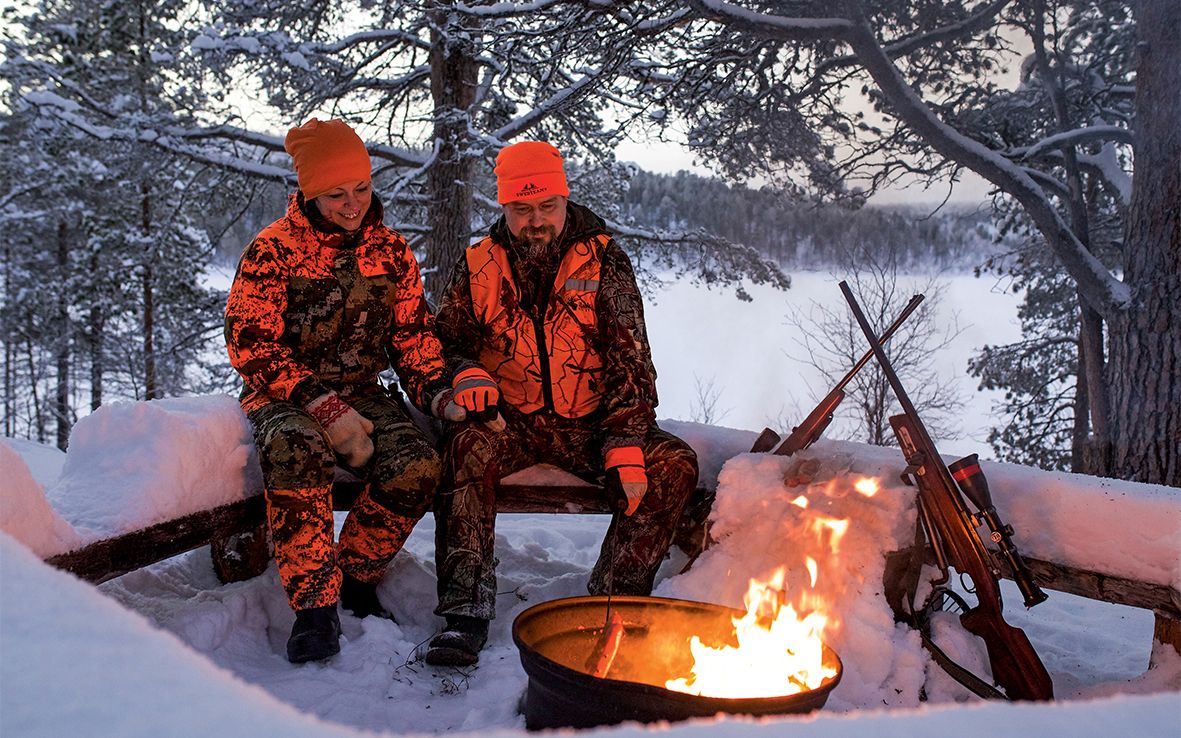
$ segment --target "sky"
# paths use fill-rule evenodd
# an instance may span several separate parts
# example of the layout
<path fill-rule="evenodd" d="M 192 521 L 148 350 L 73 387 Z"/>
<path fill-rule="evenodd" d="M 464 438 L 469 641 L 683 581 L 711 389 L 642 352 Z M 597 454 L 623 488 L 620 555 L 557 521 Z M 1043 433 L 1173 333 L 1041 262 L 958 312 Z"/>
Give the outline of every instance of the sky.
<path fill-rule="evenodd" d="M 524 735 L 519 703 L 528 680 L 510 633 L 515 616 L 537 603 L 582 595 L 607 522 L 599 516 L 501 516 L 498 522 L 498 616 L 478 667 L 466 670 L 426 667 L 417 654 L 441 624 L 434 614 L 433 520 L 420 522 L 378 591 L 396 621 L 342 615 L 342 653 L 325 664 L 292 666 L 282 653 L 292 620 L 273 565 L 260 577 L 224 586 L 215 579 L 207 550 L 197 550 L 94 587 L 40 563 L 42 556 L 241 497 L 258 483 L 246 422 L 230 396 L 205 396 L 107 405 L 77 423 L 68 455 L 25 440 L 0 443 L 0 736 L 292 735 Z M 715 736 L 992 735 L 1099 735 L 1177 736 L 1181 706 L 1181 657 L 1163 650 L 1158 667 L 1147 672 L 1153 621 L 1150 612 L 1050 592 L 1050 600 L 1026 611 L 1016 590 L 1005 585 L 1006 620 L 1026 631 L 1054 680 L 1057 702 L 1047 705 L 982 703 L 932 665 L 914 632 L 896 625 L 880 591 L 884 553 L 909 544 L 913 522 L 912 491 L 897 481 L 903 462 L 896 450 L 825 439 L 796 459 L 746 453 L 758 428 L 696 425 L 661 414 L 663 426 L 682 436 L 699 452 L 703 482 L 719 491 L 711 523 L 718 542 L 683 573 L 684 555 L 675 550 L 661 572 L 655 595 L 740 607 L 751 580 L 766 580 L 786 566 L 786 599 L 801 612 L 827 616 L 822 637 L 843 659 L 843 676 L 822 710 L 810 716 L 706 719 L 673 727 L 626 726 L 609 732 L 628 735 L 671 732 Z M 1175 489 L 984 463 L 997 504 L 1026 555 L 1174 587 L 1181 585 L 1181 506 Z M 985 650 L 948 614 L 938 614 L 934 636 L 953 656 L 975 669 L 985 669 Z M 665 294 L 662 309 L 689 311 L 701 295 Z M 765 354 L 765 345 L 739 356 L 740 342 L 723 357 L 734 364 Z M 878 482 L 872 497 L 859 490 L 867 478 Z M 816 467 L 805 479 L 798 473 L 805 459 Z M 849 522 L 839 538 L 831 520 Z M 807 574 L 809 556 L 815 563 L 815 586 Z"/>

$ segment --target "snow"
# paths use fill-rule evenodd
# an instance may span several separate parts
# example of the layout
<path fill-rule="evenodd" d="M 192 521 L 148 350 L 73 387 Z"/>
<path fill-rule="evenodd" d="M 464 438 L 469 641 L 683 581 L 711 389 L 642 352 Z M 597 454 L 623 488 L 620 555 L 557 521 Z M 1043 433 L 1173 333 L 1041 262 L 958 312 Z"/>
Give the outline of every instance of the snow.
<path fill-rule="evenodd" d="M 261 475 L 248 424 L 235 398 L 223 395 L 164 399 L 148 402 L 116 402 L 103 406 L 74 425 L 60 480 L 48 490 L 48 497 L 58 511 L 87 530 L 82 537 L 88 541 L 129 531 L 238 500 L 261 487 Z"/>
<path fill-rule="evenodd" d="M 484 736 L 523 736 L 525 724 L 517 706 L 527 681 L 510 635 L 514 616 L 535 603 L 583 594 L 608 521 L 601 515 L 501 515 L 497 521 L 498 615 L 478 667 L 464 670 L 427 668 L 415 655 L 441 624 L 434 614 L 433 521 L 428 515 L 417 527 L 378 590 L 397 621 L 343 617 L 342 653 L 325 664 L 292 666 L 283 655 L 292 619 L 273 564 L 261 577 L 225 586 L 216 580 L 207 548 L 176 557 L 94 587 L 40 561 L 93 540 L 242 498 L 260 487 L 248 426 L 232 397 L 208 396 L 107 404 L 75 425 L 68 454 L 28 441 L 4 438 L 0 451 L 0 736 L 419 735 L 452 732 Z M 800 418 L 824 387 L 805 384 L 782 320 L 788 302 L 835 297 L 834 279 L 797 274 L 792 293 L 771 295 L 749 287 L 762 314 L 726 295 L 671 286 L 647 310 L 665 414 L 688 418 L 693 376 L 726 370 L 724 427 L 667 419 L 660 422 L 698 450 L 703 483 L 718 490 L 712 526 L 718 542 L 684 572 L 685 556 L 674 550 L 658 578 L 657 595 L 739 606 L 749 581 L 787 565 L 789 601 L 828 611 L 827 641 L 844 660 L 844 677 L 819 714 L 759 719 L 724 717 L 666 726 L 626 726 L 592 732 L 616 735 L 800 736 L 1044 734 L 1178 736 L 1181 723 L 1181 656 L 1161 648 L 1148 672 L 1153 613 L 1051 592 L 1049 601 L 1025 611 L 1016 588 L 1003 581 L 1007 621 L 1027 632 L 1054 679 L 1057 702 L 1046 705 L 981 703 L 932 664 L 913 632 L 895 624 L 880 588 L 885 553 L 909 545 L 914 523 L 913 490 L 899 483 L 900 452 L 827 437 L 796 458 L 747 453 L 759 427 L 775 424 L 767 413 Z M 1026 555 L 1175 588 L 1181 585 L 1181 490 L 982 462 L 1001 515 L 1016 528 L 1014 540 Z M 947 367 L 962 375 L 965 355 L 980 342 L 1010 340 L 1012 297 L 953 278 L 946 310 L 964 310 L 971 320 Z M 986 668 L 985 649 L 948 614 L 940 614 L 934 632 L 945 649 L 974 670 Z M 964 412 L 965 419 L 987 417 L 989 396 L 981 392 Z M 972 438 L 939 446 L 949 455 L 985 450 Z M 553 468 L 521 472 L 528 481 L 569 481 Z M 870 498 L 854 488 L 861 478 L 876 478 L 880 489 Z M 807 588 L 805 557 L 816 561 L 816 588 Z M 833 549 L 839 519 L 850 524 Z"/>
<path fill-rule="evenodd" d="M 282 656 L 291 617 L 273 567 L 255 580 L 221 586 L 213 575 L 207 550 L 191 552 L 94 588 L 39 562 L 48 547 L 35 531 L 49 526 L 46 499 L 53 499 L 73 527 L 112 532 L 152 521 L 164 512 L 210 507 L 246 490 L 243 420 L 232 418 L 227 396 L 115 404 L 94 414 L 64 458 L 61 477 L 43 491 L 13 446 L 27 454 L 44 480 L 50 456 L 28 443 L 1 445 L 5 486 L 0 553 L 2 557 L 0 733 L 62 736 L 99 725 L 101 735 L 354 735 L 357 729 L 403 734 L 453 732 L 520 734 L 524 724 L 516 706 L 527 682 L 509 634 L 513 616 L 534 603 L 582 594 L 607 521 L 599 516 L 507 515 L 498 521 L 499 602 L 489 645 L 475 670 L 431 669 L 416 659 L 416 649 L 435 632 L 432 520 L 420 523 L 378 592 L 397 622 L 343 616 L 342 653 L 326 664 L 293 667 Z M 884 553 L 908 544 L 914 519 L 912 491 L 897 481 L 902 462 L 896 450 L 825 439 L 795 458 L 746 453 L 755 433 L 668 420 L 663 422 L 700 450 L 704 479 L 717 478 L 718 500 L 712 521 L 718 542 L 682 574 L 683 555 L 676 551 L 662 571 L 656 594 L 739 606 L 748 582 L 787 564 L 789 597 L 826 609 L 832 618 L 825 639 L 843 658 L 845 673 L 823 712 L 814 716 L 765 719 L 728 718 L 666 728 L 714 735 L 790 729 L 800 735 L 880 732 L 994 734 L 998 726 L 1098 736 L 1118 725 L 1138 735 L 1174 735 L 1181 698 L 1181 657 L 1162 651 L 1160 666 L 1145 674 L 1152 614 L 1052 593 L 1050 601 L 1031 611 L 1007 613 L 1036 642 L 1056 682 L 1059 703 L 1047 706 L 978 704 L 928 660 L 914 633 L 895 624 L 880 589 Z M 1150 581 L 1177 582 L 1181 520 L 1176 490 L 985 463 L 995 496 L 1029 552 L 1113 566 Z M 937 630 L 960 660 L 979 668 L 986 662 L 982 647 L 942 614 Z M 807 592 L 803 562 L 809 555 L 819 563 L 816 588 Z M 877 478 L 881 489 L 870 498 L 853 489 L 861 477 Z M 831 520 L 850 520 L 848 530 L 837 542 Z M 1104 546 L 1113 561 L 1095 559 L 1094 546 Z M 640 733 L 658 729 L 630 726 L 612 732 Z M 810 475 L 798 473 L 804 460 L 814 462 Z M 1039 504 L 1020 504 L 1036 488 Z M 164 505 L 169 491 L 185 504 Z"/>

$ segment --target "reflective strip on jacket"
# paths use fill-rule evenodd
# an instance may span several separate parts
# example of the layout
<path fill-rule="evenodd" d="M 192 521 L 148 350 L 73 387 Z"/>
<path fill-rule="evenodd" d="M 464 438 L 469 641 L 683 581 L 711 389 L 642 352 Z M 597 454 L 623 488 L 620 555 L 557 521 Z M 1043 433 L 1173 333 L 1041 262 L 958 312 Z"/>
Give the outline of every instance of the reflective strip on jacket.
<path fill-rule="evenodd" d="M 548 389 L 555 413 L 572 419 L 589 414 L 599 407 L 603 360 L 595 344 L 598 329 L 595 305 L 603 250 L 611 238 L 603 233 L 572 244 L 562 258 L 545 312 L 545 319 L 539 327 L 523 310 L 507 310 L 504 300 L 520 303 L 520 296 L 505 249 L 488 237 L 466 250 L 472 305 L 476 317 L 492 340 L 483 342 L 479 362 L 497 380 L 503 399 L 521 412 L 532 413 L 545 407 Z"/>

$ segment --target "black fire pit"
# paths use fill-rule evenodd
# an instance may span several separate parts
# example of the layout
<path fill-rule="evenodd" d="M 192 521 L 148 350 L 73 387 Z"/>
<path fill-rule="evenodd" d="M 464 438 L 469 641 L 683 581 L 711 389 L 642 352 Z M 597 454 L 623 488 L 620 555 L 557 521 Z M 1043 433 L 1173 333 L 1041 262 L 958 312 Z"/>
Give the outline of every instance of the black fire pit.
<path fill-rule="evenodd" d="M 724 698 L 699 696 L 667 689 L 664 682 L 688 675 L 693 659 L 687 640 L 695 634 L 707 645 L 718 647 L 724 644 L 737 646 L 732 619 L 744 615 L 741 611 L 706 603 L 654 597 L 614 596 L 610 608 L 622 617 L 625 631 L 607 678 L 595 677 L 586 666 L 604 630 L 607 597 L 591 596 L 560 599 L 542 603 L 523 611 L 513 623 L 513 637 L 529 680 L 524 705 L 527 728 L 531 730 L 564 727 L 580 728 L 631 721 L 673 721 L 725 713 L 759 715 L 803 713 L 822 707 L 831 691 L 840 681 L 842 669 L 838 655 L 824 645 L 824 662 L 837 672 L 814 690 L 776 697 Z"/>

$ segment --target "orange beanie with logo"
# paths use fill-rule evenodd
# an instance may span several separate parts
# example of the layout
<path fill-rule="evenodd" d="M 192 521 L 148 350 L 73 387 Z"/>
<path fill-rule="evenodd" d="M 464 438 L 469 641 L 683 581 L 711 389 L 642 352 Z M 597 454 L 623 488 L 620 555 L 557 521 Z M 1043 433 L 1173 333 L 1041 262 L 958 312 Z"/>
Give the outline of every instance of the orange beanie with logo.
<path fill-rule="evenodd" d="M 337 187 L 347 183 L 370 180 L 372 172 L 372 165 L 364 143 L 351 127 L 341 119 L 323 121 L 313 118 L 303 125 L 289 130 L 285 140 L 285 149 L 292 158 L 298 179 L 299 187 L 305 199 L 309 201 Z"/>
<path fill-rule="evenodd" d="M 503 148 L 497 156 L 495 170 L 498 192 L 498 202 L 503 205 L 512 201 L 559 195 L 568 197 L 569 193 L 561 153 L 549 143 L 537 141 L 523 141 Z"/>

